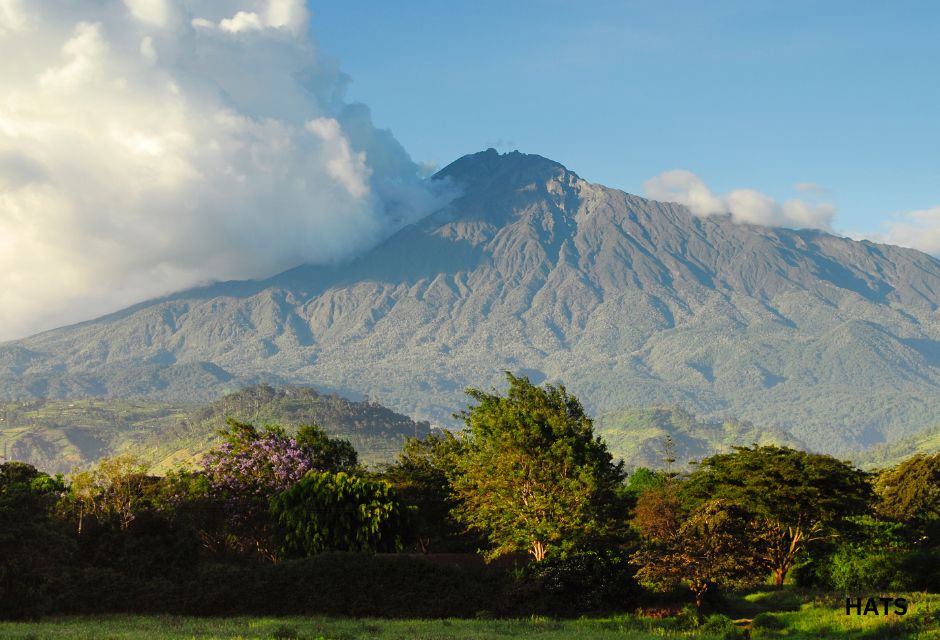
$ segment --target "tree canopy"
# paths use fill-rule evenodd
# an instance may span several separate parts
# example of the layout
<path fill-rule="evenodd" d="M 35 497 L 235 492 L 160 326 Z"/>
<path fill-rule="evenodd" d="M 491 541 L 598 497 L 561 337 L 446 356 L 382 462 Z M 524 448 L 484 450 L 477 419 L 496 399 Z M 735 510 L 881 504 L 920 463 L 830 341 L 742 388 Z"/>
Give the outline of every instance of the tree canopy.
<path fill-rule="evenodd" d="M 877 509 L 879 515 L 904 523 L 916 538 L 930 535 L 937 536 L 940 522 L 940 452 L 932 455 L 916 455 L 895 467 L 881 472 L 875 482 L 875 489 L 879 498 Z"/>
<path fill-rule="evenodd" d="M 369 552 L 399 550 L 406 517 L 388 482 L 337 473 L 311 471 L 288 489 L 271 498 L 270 508 L 283 540 L 283 552 L 288 555 L 313 555 L 327 551 Z"/>
<path fill-rule="evenodd" d="M 614 533 L 623 525 L 625 518 L 618 510 L 618 491 L 624 477 L 622 464 L 615 464 L 604 443 L 594 435 L 591 419 L 587 417 L 580 402 L 561 385 L 534 386 L 525 378 L 506 373 L 510 388 L 505 396 L 470 388 L 466 393 L 477 403 L 459 414 L 467 426 L 466 450 L 457 461 L 451 483 L 459 502 L 456 513 L 461 522 L 484 533 L 492 545 L 487 555 L 493 557 L 516 551 L 527 551 L 540 561 L 550 549 L 566 550 Z"/>
<path fill-rule="evenodd" d="M 692 504 L 720 500 L 747 510 L 763 529 L 755 541 L 760 547 L 768 568 L 773 571 L 777 586 L 782 585 L 787 574 L 809 543 L 832 537 L 847 525 L 847 517 L 864 513 L 870 503 L 871 489 L 867 474 L 830 456 L 810 453 L 776 446 L 735 447 L 732 453 L 720 454 L 704 459 L 684 484 L 683 493 Z"/>

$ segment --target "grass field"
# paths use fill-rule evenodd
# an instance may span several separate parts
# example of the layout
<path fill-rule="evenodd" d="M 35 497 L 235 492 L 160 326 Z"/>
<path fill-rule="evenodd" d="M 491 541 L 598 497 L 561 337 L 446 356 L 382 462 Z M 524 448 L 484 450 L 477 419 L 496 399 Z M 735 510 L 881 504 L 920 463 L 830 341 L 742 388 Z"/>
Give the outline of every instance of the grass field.
<path fill-rule="evenodd" d="M 827 638 L 844 638 L 856 640 L 879 640 L 885 638 L 901 638 L 913 640 L 940 640 L 940 595 L 906 594 L 911 606 L 906 616 L 845 616 L 844 599 L 836 596 L 816 597 L 791 593 L 763 592 L 736 599 L 728 603 L 728 612 L 738 619 L 733 623 L 723 616 L 707 620 L 703 626 L 693 629 L 680 618 L 652 619 L 633 615 L 560 621 L 540 617 L 518 620 L 394 620 L 279 617 L 193 618 L 171 616 L 122 616 L 57 618 L 36 622 L 0 622 L 0 638 L 15 640 L 206 640 L 212 639 L 395 640 L 415 640 L 520 638 L 605 640 L 609 639 L 636 640 L 671 638 L 783 638 L 791 640 L 815 640 Z"/>

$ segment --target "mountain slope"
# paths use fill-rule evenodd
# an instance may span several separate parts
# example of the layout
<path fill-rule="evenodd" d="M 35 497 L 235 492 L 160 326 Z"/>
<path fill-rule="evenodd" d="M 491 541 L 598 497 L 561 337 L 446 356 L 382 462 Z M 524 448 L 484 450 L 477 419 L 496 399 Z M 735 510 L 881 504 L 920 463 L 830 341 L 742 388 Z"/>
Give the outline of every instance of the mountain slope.
<path fill-rule="evenodd" d="M 877 446 L 858 455 L 855 461 L 862 469 L 881 469 L 895 466 L 907 459 L 917 454 L 930 455 L 940 452 L 940 423 L 912 435 L 891 443 Z"/>
<path fill-rule="evenodd" d="M 732 445 L 749 446 L 753 444 L 787 446 L 803 450 L 806 445 L 783 430 L 758 426 L 745 422 L 729 419 L 718 421 L 704 421 L 677 407 L 658 406 L 641 408 L 627 408 L 603 414 L 595 420 L 595 432 L 604 439 L 615 458 L 623 459 L 628 470 L 638 467 L 661 468 L 668 466 L 665 460 L 667 456 L 674 459 L 673 469 L 687 469 L 689 461 L 699 461 L 716 453 L 729 452 Z M 672 440 L 671 448 L 666 445 L 667 436 Z"/>
<path fill-rule="evenodd" d="M 908 435 L 940 420 L 940 262 L 910 249 L 850 240 L 823 233 L 735 224 L 728 216 L 696 217 L 680 205 L 652 201 L 586 182 L 557 163 L 538 156 L 488 151 L 461 158 L 435 176 L 455 183 L 464 193 L 446 208 L 405 229 L 350 264 L 335 268 L 301 267 L 261 282 L 223 283 L 145 303 L 107 317 L 0 346 L 0 392 L 7 397 L 146 396 L 175 399 L 213 398 L 224 390 L 260 381 L 312 384 L 348 395 L 367 395 L 403 413 L 446 424 L 465 403 L 464 386 L 501 386 L 503 369 L 526 373 L 535 381 L 562 380 L 595 414 L 625 406 L 677 405 L 706 417 L 732 415 L 763 425 L 784 428 L 812 448 L 843 454 Z"/>

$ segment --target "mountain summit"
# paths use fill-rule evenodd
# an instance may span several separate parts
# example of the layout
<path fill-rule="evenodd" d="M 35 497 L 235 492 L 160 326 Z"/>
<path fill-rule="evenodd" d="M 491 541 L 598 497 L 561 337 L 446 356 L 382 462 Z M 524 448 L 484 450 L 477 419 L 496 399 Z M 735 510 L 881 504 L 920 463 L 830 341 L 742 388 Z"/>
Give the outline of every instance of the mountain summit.
<path fill-rule="evenodd" d="M 815 449 L 843 454 L 877 443 L 896 440 L 940 420 L 940 261 L 914 250 L 847 239 L 820 232 L 737 224 L 728 216 L 698 217 L 679 204 L 655 202 L 585 181 L 561 165 L 540 156 L 489 150 L 455 160 L 432 178 L 451 181 L 461 194 L 443 209 L 402 230 L 350 264 L 335 268 L 299 267 L 265 281 L 221 283 L 144 303 L 110 316 L 0 346 L 0 395 L 7 397 L 152 396 L 178 400 L 215 397 L 223 391 L 258 381 L 304 384 L 376 400 L 401 412 L 446 425 L 465 403 L 464 387 L 502 385 L 502 370 L 526 373 L 534 381 L 562 381 L 594 412 L 655 404 L 678 405 L 707 417 L 728 415 L 786 429 Z"/>

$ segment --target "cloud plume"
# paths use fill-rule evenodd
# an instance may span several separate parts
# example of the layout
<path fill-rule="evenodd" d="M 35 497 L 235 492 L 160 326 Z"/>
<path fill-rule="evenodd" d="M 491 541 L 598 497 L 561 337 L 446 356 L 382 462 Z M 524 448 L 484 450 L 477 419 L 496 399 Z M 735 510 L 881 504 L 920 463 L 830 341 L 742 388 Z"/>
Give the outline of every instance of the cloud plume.
<path fill-rule="evenodd" d="M 644 182 L 646 196 L 656 200 L 674 202 L 687 206 L 694 214 L 702 216 L 730 214 L 734 221 L 769 226 L 831 230 L 836 210 L 832 204 L 810 202 L 796 198 L 780 202 L 765 194 L 751 189 L 735 189 L 723 195 L 716 194 L 694 173 L 684 170 L 670 170 Z M 802 182 L 796 189 L 804 192 L 812 190 L 819 191 L 818 185 Z"/>
<path fill-rule="evenodd" d="M 374 127 L 368 108 L 343 99 L 347 79 L 335 64 L 321 54 L 308 33 L 309 16 L 302 0 L 0 0 L 0 217 L 0 341 L 89 317 L 144 299 L 211 280 L 264 277 L 301 263 L 327 263 L 347 258 L 441 205 L 445 197 L 418 176 L 421 170 L 389 132 Z"/>
<path fill-rule="evenodd" d="M 940 205 L 932 207 L 892 215 L 888 221 L 884 223 L 886 231 L 879 233 L 852 234 L 857 239 L 864 239 L 916 249 L 940 257 Z"/>

